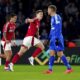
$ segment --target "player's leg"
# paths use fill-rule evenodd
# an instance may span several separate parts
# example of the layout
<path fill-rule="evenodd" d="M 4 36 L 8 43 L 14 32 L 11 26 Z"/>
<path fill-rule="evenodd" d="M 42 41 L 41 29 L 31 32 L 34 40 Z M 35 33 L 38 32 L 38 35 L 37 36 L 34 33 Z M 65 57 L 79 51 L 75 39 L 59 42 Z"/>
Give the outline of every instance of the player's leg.
<path fill-rule="evenodd" d="M 52 69 L 54 64 L 55 58 L 55 53 L 56 49 L 55 38 L 53 39 L 51 39 L 49 48 L 50 52 L 49 64 L 49 68 L 48 71 L 46 71 L 47 74 L 51 74 L 53 70 L 54 69 Z"/>
<path fill-rule="evenodd" d="M 13 57 L 12 62 L 14 64 L 18 61 L 23 54 L 28 50 L 28 48 L 24 46 L 21 46 L 21 47 L 18 53 Z"/>
<path fill-rule="evenodd" d="M 72 69 L 67 59 L 66 58 L 66 57 L 63 52 L 64 51 L 58 51 L 58 53 L 57 53 L 59 57 L 60 57 L 67 69 L 65 73 L 71 73 L 72 71 Z"/>
<path fill-rule="evenodd" d="M 35 58 L 35 57 L 41 53 L 44 49 L 44 46 L 41 42 L 39 43 L 36 45 L 35 45 L 37 49 L 35 50 L 32 56 Z"/>
<path fill-rule="evenodd" d="M 53 70 L 53 67 L 55 59 L 55 51 L 54 50 L 50 50 L 50 54 L 49 63 L 49 68 L 47 72 L 45 73 L 50 74 L 51 74 Z"/>
<path fill-rule="evenodd" d="M 6 50 L 4 51 L 6 58 L 5 67 L 4 68 L 5 70 L 9 70 L 8 66 L 10 62 L 12 55 L 12 51 L 10 50 Z"/>
<path fill-rule="evenodd" d="M 10 62 L 12 56 L 11 43 L 6 43 L 6 45 L 4 41 L 3 44 L 4 42 L 3 47 L 3 48 L 6 59 L 5 65 L 4 69 L 7 70 L 9 70 L 9 67 L 8 66 Z M 5 46 L 4 47 L 4 45 L 5 45 Z"/>
<path fill-rule="evenodd" d="M 26 47 L 21 46 L 21 47 L 18 53 L 16 54 L 15 55 L 12 59 L 11 63 L 9 65 L 10 71 L 14 71 L 13 67 L 15 63 L 19 61 L 20 57 L 29 49 Z"/>
<path fill-rule="evenodd" d="M 30 39 L 29 41 L 30 38 L 29 37 L 27 38 L 28 37 L 24 38 L 23 43 L 23 44 L 20 49 L 18 53 L 14 54 L 16 55 L 12 58 L 12 61 L 9 65 L 11 71 L 15 71 L 13 69 L 14 64 L 20 59 L 20 57 L 32 46 L 28 44 L 30 44 Z"/>
<path fill-rule="evenodd" d="M 57 50 L 58 52 L 57 53 L 59 57 L 60 57 L 64 64 L 67 68 L 67 72 L 66 70 L 67 74 L 68 72 L 72 72 L 71 66 L 70 65 L 65 56 L 63 52 L 64 48 L 64 44 L 63 37 L 59 37 L 59 42 Z"/>
<path fill-rule="evenodd" d="M 36 38 L 34 38 L 34 46 L 36 46 L 36 50 L 34 51 L 32 55 L 29 59 L 30 64 L 33 65 L 34 65 L 34 58 L 38 55 L 44 50 L 44 46 L 41 41 Z"/>

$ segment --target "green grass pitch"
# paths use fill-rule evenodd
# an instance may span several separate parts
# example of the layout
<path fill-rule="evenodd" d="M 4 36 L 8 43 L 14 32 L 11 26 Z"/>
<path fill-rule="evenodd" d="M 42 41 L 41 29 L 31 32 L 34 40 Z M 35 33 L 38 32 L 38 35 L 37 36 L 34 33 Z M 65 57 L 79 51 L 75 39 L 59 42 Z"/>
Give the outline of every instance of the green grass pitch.
<path fill-rule="evenodd" d="M 54 66 L 54 73 L 50 75 L 43 74 L 43 71 L 46 70 L 47 70 L 48 66 L 36 66 L 22 65 L 15 65 L 14 67 L 15 71 L 13 72 L 6 72 L 2 69 L 5 67 L 1 66 L 0 67 L 0 80 L 80 80 L 80 66 L 72 66 L 74 70 L 74 72 L 70 74 L 64 74 L 65 69 L 66 70 L 65 66 Z"/>

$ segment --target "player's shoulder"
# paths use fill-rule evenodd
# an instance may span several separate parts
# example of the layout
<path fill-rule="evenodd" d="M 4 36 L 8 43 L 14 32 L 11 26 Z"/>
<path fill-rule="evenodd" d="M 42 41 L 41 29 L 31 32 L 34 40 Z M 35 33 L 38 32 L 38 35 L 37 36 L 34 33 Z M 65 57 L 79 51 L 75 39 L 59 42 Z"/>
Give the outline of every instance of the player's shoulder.
<path fill-rule="evenodd" d="M 40 24 L 40 21 L 36 18 L 35 17 L 34 22 L 37 26 L 38 25 Z"/>
<path fill-rule="evenodd" d="M 55 14 L 55 17 L 62 17 L 58 14 Z"/>
<path fill-rule="evenodd" d="M 55 19 L 57 19 L 61 20 L 62 19 L 60 15 L 58 14 L 56 14 L 55 17 Z"/>
<path fill-rule="evenodd" d="M 10 23 L 11 22 L 6 22 L 5 25 L 9 25 Z"/>
<path fill-rule="evenodd" d="M 34 22 L 41 22 L 36 18 L 34 18 Z"/>

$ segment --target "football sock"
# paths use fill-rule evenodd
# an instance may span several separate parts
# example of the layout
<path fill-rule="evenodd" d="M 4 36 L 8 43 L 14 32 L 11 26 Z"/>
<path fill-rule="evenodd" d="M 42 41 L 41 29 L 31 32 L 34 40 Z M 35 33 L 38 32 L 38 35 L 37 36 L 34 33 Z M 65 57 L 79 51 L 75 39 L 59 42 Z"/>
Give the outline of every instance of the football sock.
<path fill-rule="evenodd" d="M 49 61 L 49 70 L 53 71 L 52 70 L 52 68 L 54 64 L 55 58 L 55 56 L 50 56 Z"/>
<path fill-rule="evenodd" d="M 13 57 L 12 62 L 14 65 L 20 58 L 21 57 L 17 54 Z"/>
<path fill-rule="evenodd" d="M 37 48 L 34 52 L 32 56 L 34 58 L 42 52 L 41 48 Z"/>
<path fill-rule="evenodd" d="M 61 58 L 61 59 L 66 67 L 68 68 L 66 69 L 71 69 L 71 67 L 64 54 Z"/>
<path fill-rule="evenodd" d="M 5 67 L 9 67 L 8 66 L 10 62 L 11 61 L 6 61 L 5 63 Z"/>

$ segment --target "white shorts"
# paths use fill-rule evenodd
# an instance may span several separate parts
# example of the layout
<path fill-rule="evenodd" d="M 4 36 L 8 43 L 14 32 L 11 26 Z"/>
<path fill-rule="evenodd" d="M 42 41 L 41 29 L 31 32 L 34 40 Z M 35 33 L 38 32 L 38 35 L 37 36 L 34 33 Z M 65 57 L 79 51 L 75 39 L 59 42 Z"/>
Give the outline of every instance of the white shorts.
<path fill-rule="evenodd" d="M 25 37 L 23 41 L 23 46 L 28 47 L 28 49 L 32 46 L 34 46 L 38 44 L 39 43 L 43 44 L 42 43 L 39 39 L 36 39 L 38 38 L 31 36 L 27 36 L 29 37 Z"/>
<path fill-rule="evenodd" d="M 7 43 L 6 45 L 5 41 L 1 41 L 1 44 L 3 48 L 3 50 L 8 51 L 6 50 L 11 50 L 11 43 Z"/>

